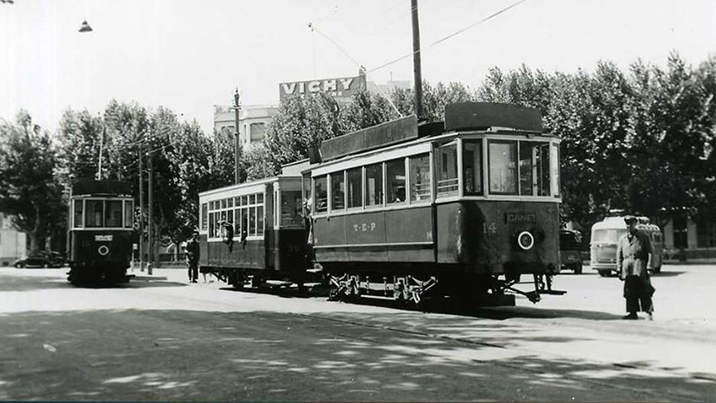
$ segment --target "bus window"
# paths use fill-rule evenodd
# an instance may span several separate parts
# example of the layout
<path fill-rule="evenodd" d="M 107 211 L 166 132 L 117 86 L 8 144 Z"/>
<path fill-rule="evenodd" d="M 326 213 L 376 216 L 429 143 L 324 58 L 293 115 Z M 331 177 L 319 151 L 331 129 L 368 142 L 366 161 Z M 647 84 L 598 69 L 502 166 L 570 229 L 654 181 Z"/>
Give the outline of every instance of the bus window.
<path fill-rule="evenodd" d="M 516 146 L 516 142 L 502 141 L 491 141 L 489 144 L 489 178 L 490 192 L 497 194 L 517 194 Z"/>
<path fill-rule="evenodd" d="M 428 154 L 423 154 L 409 158 L 411 195 L 411 202 L 416 202 L 429 201 L 431 194 L 430 165 L 429 156 Z"/>
<path fill-rule="evenodd" d="M 626 233 L 626 229 L 619 229 L 621 230 L 613 229 L 597 229 L 599 230 L 594 230 L 591 242 L 595 243 L 616 244 L 620 237 Z"/>
<path fill-rule="evenodd" d="M 387 204 L 399 203 L 402 203 L 406 201 L 406 185 L 405 162 L 404 158 L 386 162 L 387 180 L 386 186 Z"/>
<path fill-rule="evenodd" d="M 437 195 L 446 195 L 457 194 L 459 189 L 457 165 L 457 144 L 453 143 L 441 147 L 436 150 L 437 187 Z"/>
<path fill-rule="evenodd" d="M 467 140 L 463 142 L 463 155 L 464 175 L 463 179 L 464 183 L 464 193 L 469 195 L 482 194 L 482 159 L 481 140 Z"/>
<path fill-rule="evenodd" d="M 315 190 L 314 194 L 316 198 L 315 201 L 315 210 L 317 213 L 326 212 L 327 210 L 328 197 L 327 192 L 327 176 L 324 176 L 319 177 L 315 178 Z"/>
<path fill-rule="evenodd" d="M 103 200 L 86 200 L 86 210 L 85 223 L 86 227 L 103 227 Z"/>
<path fill-rule="evenodd" d="M 301 213 L 302 206 L 301 199 L 301 191 L 285 191 L 281 193 L 281 217 L 280 226 L 285 227 L 300 226 L 304 225 Z"/>
<path fill-rule="evenodd" d="M 82 220 L 83 212 L 83 200 L 74 200 L 74 216 L 73 220 L 75 229 L 76 228 L 82 228 L 83 226 L 83 218 Z"/>
<path fill-rule="evenodd" d="M 331 185 L 332 195 L 331 210 L 343 210 L 345 207 L 345 180 L 344 176 L 343 171 L 342 171 L 331 174 Z"/>
<path fill-rule="evenodd" d="M 382 164 L 377 164 L 366 166 L 366 180 L 365 184 L 366 206 L 379 206 L 383 204 L 383 175 Z"/>
<path fill-rule="evenodd" d="M 359 208 L 363 206 L 362 187 L 362 168 L 355 168 L 353 169 L 347 170 L 347 180 L 348 202 L 348 208 Z"/>
<path fill-rule="evenodd" d="M 105 226 L 113 228 L 121 228 L 123 223 L 122 222 L 123 215 L 122 212 L 122 200 L 107 200 L 105 206 Z"/>

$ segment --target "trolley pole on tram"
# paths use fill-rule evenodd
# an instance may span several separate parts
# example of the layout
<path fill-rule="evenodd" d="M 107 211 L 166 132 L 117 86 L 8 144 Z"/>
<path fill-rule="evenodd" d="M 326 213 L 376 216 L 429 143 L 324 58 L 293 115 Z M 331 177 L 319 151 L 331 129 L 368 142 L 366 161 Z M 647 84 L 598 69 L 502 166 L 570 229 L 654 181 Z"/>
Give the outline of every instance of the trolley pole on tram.
<path fill-rule="evenodd" d="M 423 117 L 422 92 L 421 56 L 420 43 L 419 22 L 418 5 L 417 0 L 411 0 L 412 27 L 413 35 L 413 52 L 415 99 L 416 114 L 419 121 Z"/>

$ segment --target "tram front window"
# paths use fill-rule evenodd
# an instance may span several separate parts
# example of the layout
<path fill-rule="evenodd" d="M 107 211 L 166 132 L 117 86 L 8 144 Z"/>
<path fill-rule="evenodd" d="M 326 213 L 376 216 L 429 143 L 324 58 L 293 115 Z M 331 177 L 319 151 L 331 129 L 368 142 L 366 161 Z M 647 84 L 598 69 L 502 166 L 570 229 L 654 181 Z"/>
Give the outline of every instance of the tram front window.
<path fill-rule="evenodd" d="M 133 202 L 125 199 L 124 204 L 124 224 L 125 228 L 131 228 L 133 227 L 134 219 Z M 205 217 L 205 212 L 204 215 Z"/>
<path fill-rule="evenodd" d="M 122 204 L 122 200 L 106 200 L 105 203 L 105 226 L 113 228 L 121 228 L 123 224 Z"/>
<path fill-rule="evenodd" d="M 437 184 L 437 191 L 438 195 L 448 195 L 455 194 L 459 191 L 457 161 L 457 144 L 454 143 L 440 147 L 436 151 L 437 156 L 436 167 L 438 171 Z"/>
<path fill-rule="evenodd" d="M 303 220 L 301 216 L 301 210 L 302 206 L 301 199 L 301 191 L 285 191 L 281 193 L 281 221 L 280 225 L 283 227 L 288 227 L 303 226 Z"/>
<path fill-rule="evenodd" d="M 463 142 L 463 155 L 464 175 L 463 179 L 464 183 L 464 193 L 470 195 L 478 195 L 483 193 L 482 184 L 482 161 L 481 140 L 474 141 L 467 140 Z"/>
<path fill-rule="evenodd" d="M 517 194 L 517 175 L 516 152 L 517 146 L 516 142 L 502 141 L 489 142 L 489 179 L 490 193 L 499 194 Z"/>
<path fill-rule="evenodd" d="M 83 226 L 83 222 L 82 218 L 83 214 L 83 201 L 81 200 L 74 200 L 74 217 L 73 219 L 75 228 L 82 228 Z"/>
<path fill-rule="evenodd" d="M 531 142 L 520 142 L 520 159 L 519 163 L 520 181 L 520 194 L 532 196 L 549 196 L 550 192 L 550 176 L 549 147 L 549 143 Z"/>
<path fill-rule="evenodd" d="M 103 227 L 103 204 L 104 204 L 102 200 L 86 200 L 86 209 L 85 224 L 87 228 L 94 227 Z"/>

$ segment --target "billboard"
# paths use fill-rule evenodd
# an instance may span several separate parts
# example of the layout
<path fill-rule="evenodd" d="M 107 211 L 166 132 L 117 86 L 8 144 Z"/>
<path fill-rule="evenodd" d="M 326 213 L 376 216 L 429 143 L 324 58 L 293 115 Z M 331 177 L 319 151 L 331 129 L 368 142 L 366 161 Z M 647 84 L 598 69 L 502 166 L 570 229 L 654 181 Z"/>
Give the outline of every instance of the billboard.
<path fill-rule="evenodd" d="M 283 101 L 286 97 L 294 95 L 303 96 L 310 94 L 324 93 L 332 97 L 339 102 L 347 102 L 351 100 L 353 95 L 357 92 L 366 90 L 366 75 L 359 75 L 354 77 L 334 78 L 282 83 L 279 84 L 280 100 Z"/>

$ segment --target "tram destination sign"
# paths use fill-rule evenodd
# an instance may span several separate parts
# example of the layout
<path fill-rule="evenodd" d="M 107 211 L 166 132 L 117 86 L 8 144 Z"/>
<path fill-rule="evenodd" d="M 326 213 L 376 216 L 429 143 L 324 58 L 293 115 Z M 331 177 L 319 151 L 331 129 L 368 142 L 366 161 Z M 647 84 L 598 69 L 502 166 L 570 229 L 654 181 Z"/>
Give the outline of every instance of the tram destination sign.
<path fill-rule="evenodd" d="M 321 79 L 305 81 L 279 83 L 280 99 L 281 101 L 290 96 L 304 96 L 312 94 L 324 93 L 332 97 L 337 101 L 342 102 L 346 102 L 350 101 L 355 93 L 366 89 L 366 75 L 358 75 L 360 76 L 337 78 Z"/>
<path fill-rule="evenodd" d="M 506 223 L 522 222 L 536 222 L 536 213 L 512 213 L 508 212 L 504 214 Z"/>

